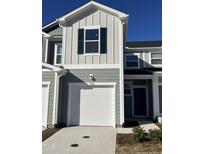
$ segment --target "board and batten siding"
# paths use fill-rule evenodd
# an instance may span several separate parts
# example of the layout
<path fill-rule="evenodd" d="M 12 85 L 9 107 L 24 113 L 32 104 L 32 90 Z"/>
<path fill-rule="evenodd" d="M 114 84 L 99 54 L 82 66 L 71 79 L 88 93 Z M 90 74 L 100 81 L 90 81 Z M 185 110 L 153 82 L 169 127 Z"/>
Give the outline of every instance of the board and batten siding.
<path fill-rule="evenodd" d="M 63 31 L 66 34 L 65 39 L 65 64 L 119 64 L 119 27 L 120 21 L 118 17 L 112 15 L 107 13 L 100 10 L 91 10 L 86 12 L 82 15 L 74 19 L 68 23 L 67 24 Z M 78 29 L 80 28 L 84 28 L 84 26 L 96 26 L 99 25 L 103 27 L 107 27 L 107 52 L 106 54 L 96 55 L 82 55 L 84 54 L 78 55 L 77 49 L 78 51 Z"/>
<path fill-rule="evenodd" d="M 54 93 L 55 77 L 55 72 L 53 71 L 42 71 L 42 81 L 49 82 L 50 82 L 49 89 L 49 93 L 48 106 L 48 110 L 47 123 L 48 127 L 51 126 L 52 126 L 53 115 L 54 97 Z"/>
<path fill-rule="evenodd" d="M 78 70 L 74 69 L 76 70 L 71 70 L 64 76 L 63 83 L 63 98 L 61 104 L 61 111 L 60 109 L 61 114 L 61 118 L 60 123 L 66 125 L 68 116 L 67 113 L 68 96 L 69 89 L 68 88 L 68 83 L 90 82 L 90 79 L 89 74 L 94 74 L 95 82 L 116 82 L 116 96 L 115 100 L 116 108 L 115 106 L 116 113 L 115 118 L 116 116 L 116 125 L 120 125 L 120 98 L 119 79 L 119 69 L 101 69 L 103 70 L 95 69 L 80 69 Z"/>

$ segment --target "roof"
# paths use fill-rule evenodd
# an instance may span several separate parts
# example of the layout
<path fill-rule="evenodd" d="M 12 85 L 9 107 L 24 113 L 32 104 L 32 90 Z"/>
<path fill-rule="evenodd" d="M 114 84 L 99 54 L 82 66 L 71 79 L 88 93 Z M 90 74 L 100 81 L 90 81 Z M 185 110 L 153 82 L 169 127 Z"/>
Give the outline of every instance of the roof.
<path fill-rule="evenodd" d="M 156 68 L 152 67 L 154 68 L 150 68 L 136 69 L 125 69 L 124 72 L 125 75 L 153 75 L 154 72 L 161 72 L 162 70 L 162 68 Z"/>
<path fill-rule="evenodd" d="M 56 20 L 47 25 L 42 28 L 43 32 L 49 33 L 51 31 L 59 27 L 58 20 Z"/>
<path fill-rule="evenodd" d="M 114 15 L 118 17 L 122 20 L 127 20 L 128 14 L 126 14 L 122 12 L 107 6 L 94 1 L 89 1 L 89 2 L 76 9 L 65 15 L 60 18 L 59 17 L 59 22 L 65 22 L 65 21 L 70 19 L 73 18 L 74 18 L 74 16 L 78 15 L 83 12 L 91 8 L 99 9 L 103 11 L 107 12 Z"/>
<path fill-rule="evenodd" d="M 140 47 L 138 48 L 147 47 L 161 47 L 162 45 L 162 41 L 137 41 L 139 42 L 136 41 L 134 42 L 126 42 L 126 47 L 131 48 L 137 48 Z"/>
<path fill-rule="evenodd" d="M 61 71 L 63 69 L 61 68 L 47 63 L 42 62 L 42 66 L 46 68 L 50 69 L 54 71 Z"/>
<path fill-rule="evenodd" d="M 88 2 L 79 7 L 68 13 L 62 16 L 50 23 L 43 27 L 42 30 L 47 33 L 59 27 L 59 22 L 63 23 L 64 22 L 69 19 L 74 17 L 75 15 L 79 15 L 78 14 L 91 8 L 94 8 L 99 9 L 119 17 L 122 20 L 127 20 L 128 14 L 126 14 L 122 12 L 107 6 L 91 0 L 91 1 Z"/>

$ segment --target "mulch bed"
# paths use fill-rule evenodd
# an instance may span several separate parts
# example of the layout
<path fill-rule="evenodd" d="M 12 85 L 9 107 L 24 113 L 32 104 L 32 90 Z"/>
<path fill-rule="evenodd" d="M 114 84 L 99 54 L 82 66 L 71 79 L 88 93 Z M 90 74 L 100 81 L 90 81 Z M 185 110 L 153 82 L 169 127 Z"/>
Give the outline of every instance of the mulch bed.
<path fill-rule="evenodd" d="M 117 134 L 116 149 L 116 154 L 161 154 L 162 148 L 162 144 L 161 142 L 153 141 L 148 141 L 140 143 L 135 141 L 132 134 Z"/>
<path fill-rule="evenodd" d="M 49 128 L 45 130 L 42 132 L 42 143 L 44 141 L 54 134 L 61 129 L 59 128 Z"/>
<path fill-rule="evenodd" d="M 159 122 L 154 123 L 161 129 L 162 129 L 162 124 L 158 123 Z"/>

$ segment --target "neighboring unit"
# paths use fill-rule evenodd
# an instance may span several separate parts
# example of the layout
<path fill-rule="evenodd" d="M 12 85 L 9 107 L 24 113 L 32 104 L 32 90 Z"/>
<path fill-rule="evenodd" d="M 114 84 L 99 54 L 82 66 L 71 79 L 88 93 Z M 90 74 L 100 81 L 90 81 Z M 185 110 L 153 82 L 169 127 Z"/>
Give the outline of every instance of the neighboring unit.
<path fill-rule="evenodd" d="M 134 121 L 140 118 L 150 118 L 154 119 L 161 116 L 161 112 L 162 72 L 161 74 L 162 55 L 161 42 L 126 42 L 126 35 L 128 24 L 128 15 L 114 9 L 93 1 L 91 1 L 52 22 L 43 28 L 42 38 L 43 42 L 42 57 L 42 88 L 43 118 L 42 125 L 45 127 L 81 125 L 98 126 L 107 126 L 120 127 L 127 121 Z"/>

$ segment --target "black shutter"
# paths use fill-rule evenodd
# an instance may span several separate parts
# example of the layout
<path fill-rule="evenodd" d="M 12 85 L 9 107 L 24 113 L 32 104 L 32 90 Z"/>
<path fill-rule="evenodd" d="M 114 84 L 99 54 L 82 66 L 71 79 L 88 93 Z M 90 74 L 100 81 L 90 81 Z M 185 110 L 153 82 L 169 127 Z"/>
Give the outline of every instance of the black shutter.
<path fill-rule="evenodd" d="M 107 53 L 107 28 L 101 28 L 100 31 L 100 53 L 103 54 Z"/>
<path fill-rule="evenodd" d="M 84 52 L 84 29 L 78 29 L 78 54 L 83 54 Z"/>

